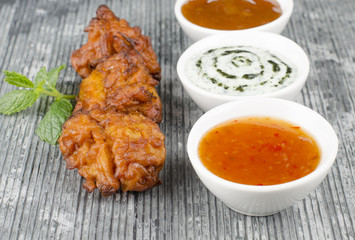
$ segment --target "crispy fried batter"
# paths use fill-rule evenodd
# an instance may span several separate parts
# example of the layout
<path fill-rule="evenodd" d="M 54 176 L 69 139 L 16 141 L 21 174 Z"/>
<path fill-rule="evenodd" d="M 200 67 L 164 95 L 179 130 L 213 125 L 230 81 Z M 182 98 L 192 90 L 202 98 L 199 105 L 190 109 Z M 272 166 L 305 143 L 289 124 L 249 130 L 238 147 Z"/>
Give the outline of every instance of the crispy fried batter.
<path fill-rule="evenodd" d="M 107 6 L 100 6 L 97 11 L 97 18 L 92 19 L 86 30 L 89 34 L 88 43 L 83 46 L 72 54 L 72 63 L 77 72 L 85 78 L 81 83 L 78 101 L 71 117 L 63 126 L 62 134 L 58 141 L 67 164 L 67 169 L 78 169 L 78 173 L 85 178 L 84 188 L 90 192 L 97 188 L 105 195 L 112 194 L 121 188 L 122 191 L 142 191 L 150 188 L 160 183 L 158 175 L 163 166 L 165 159 L 165 152 L 164 137 L 157 124 L 162 120 L 161 102 L 155 88 L 158 84 L 160 79 L 160 69 L 148 37 L 142 35 L 138 27 L 131 28 L 125 20 L 117 18 Z"/>
<path fill-rule="evenodd" d="M 141 63 L 141 57 L 134 51 L 128 51 L 113 56 L 109 58 L 104 62 L 99 64 L 95 70 L 87 78 L 83 80 L 80 86 L 79 99 L 81 104 L 76 106 L 75 111 L 82 110 L 91 110 L 97 108 L 103 108 L 111 106 L 116 107 L 116 110 L 128 113 L 138 111 L 155 122 L 160 123 L 162 118 L 161 101 L 154 86 L 159 82 L 152 78 L 145 67 Z"/>
<path fill-rule="evenodd" d="M 78 96 L 79 101 L 76 105 L 74 111 L 75 112 L 83 109 L 87 110 L 91 110 L 97 108 L 102 108 L 106 107 L 107 90 L 104 86 L 103 82 L 104 78 L 103 74 L 99 72 L 94 70 L 87 78 L 83 79 L 80 85 L 79 98 Z"/>
<path fill-rule="evenodd" d="M 111 194 L 117 191 L 121 185 L 121 191 L 142 191 L 152 187 L 160 183 L 158 174 L 163 166 L 165 158 L 165 153 L 164 136 L 161 132 L 157 124 L 138 113 L 118 113 L 111 109 L 104 110 L 100 109 L 96 109 L 90 112 L 78 112 L 65 123 L 63 127 L 63 132 L 59 140 L 60 144 L 60 149 L 63 153 L 69 169 L 77 168 L 80 175 L 86 179 L 84 186 L 89 192 L 93 191 L 96 187 L 105 195 Z"/>
<path fill-rule="evenodd" d="M 62 134 L 59 140 L 60 145 L 60 149 L 66 160 L 68 169 L 78 169 L 78 173 L 86 179 L 84 187 L 87 191 L 92 192 L 97 187 L 103 194 L 111 194 L 117 191 L 120 186 L 119 179 L 115 178 L 114 173 L 115 169 L 112 152 L 106 144 L 106 136 L 101 126 L 87 114 L 77 114 L 66 121 L 63 127 Z"/>
<path fill-rule="evenodd" d="M 139 27 L 130 27 L 128 22 L 115 16 L 113 12 L 106 6 L 102 5 L 96 11 L 98 17 L 91 19 L 89 26 L 85 28 L 85 32 L 88 32 L 88 42 L 79 49 L 74 51 L 71 57 L 71 61 L 74 68 L 83 78 L 86 78 L 99 62 L 103 62 L 108 56 L 132 49 L 138 52 L 143 57 L 144 66 L 148 69 L 150 74 L 156 79 L 160 79 L 160 67 L 157 61 L 157 58 L 152 47 L 150 37 L 142 35 L 141 31 Z"/>
<path fill-rule="evenodd" d="M 123 114 L 125 113 L 115 113 L 112 111 L 93 110 L 90 115 L 105 129 L 104 131 L 108 139 L 108 144 L 111 148 L 114 156 L 114 161 L 116 166 L 115 177 L 120 179 L 122 191 L 141 191 L 154 186 L 159 183 L 158 174 L 163 166 L 165 158 L 165 146 L 164 141 L 165 137 L 161 132 L 158 125 L 147 118 L 137 113 Z"/>
<path fill-rule="evenodd" d="M 133 112 L 139 112 L 150 119 L 155 122 L 160 123 L 162 119 L 161 108 L 161 102 L 159 97 L 155 88 L 150 86 L 146 84 L 135 84 L 133 85 L 129 85 L 122 88 L 117 89 L 115 92 L 108 94 L 107 101 L 107 105 L 115 107 L 117 111 L 128 113 Z"/>
<path fill-rule="evenodd" d="M 142 58 L 137 51 L 133 50 L 123 51 L 117 54 L 112 55 L 96 66 L 96 70 L 104 74 L 106 88 L 117 88 L 123 85 L 138 83 L 143 83 L 155 86 L 159 84 L 159 81 L 155 80 L 150 74 L 148 70 L 145 66 Z"/>

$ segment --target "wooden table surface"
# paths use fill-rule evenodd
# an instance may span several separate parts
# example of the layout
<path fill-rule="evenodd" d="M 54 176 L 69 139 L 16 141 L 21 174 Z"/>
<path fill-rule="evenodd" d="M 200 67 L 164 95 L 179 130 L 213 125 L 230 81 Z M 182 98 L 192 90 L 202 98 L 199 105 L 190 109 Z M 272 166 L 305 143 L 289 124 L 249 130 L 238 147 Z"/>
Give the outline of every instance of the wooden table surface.
<path fill-rule="evenodd" d="M 177 77 L 176 64 L 179 57 L 191 42 L 179 27 L 173 12 L 174 0 L 117 0 L 105 1 L 83 0 L 0 0 L 0 69 L 20 72 L 32 79 L 41 66 L 52 68 L 63 64 L 67 65 L 58 82 L 58 89 L 69 94 L 77 94 L 81 79 L 70 65 L 70 53 L 85 43 L 87 37 L 83 30 L 95 13 L 96 8 L 103 3 L 111 7 L 118 16 L 129 21 L 132 26 L 139 25 L 145 34 L 150 36 L 162 68 L 162 82 L 157 88 L 164 107 L 164 121 L 159 125 L 166 136 L 167 156 L 165 166 L 160 174 L 163 184 L 145 192 L 119 193 L 106 198 L 97 191 L 88 194 L 82 187 L 83 180 L 75 170 L 67 170 L 58 146 L 54 147 L 39 140 L 34 131 L 53 100 L 44 97 L 31 108 L 10 116 L 0 115 L 0 239 L 307 239 L 355 239 L 355 113 L 354 109 L 355 83 L 355 0 L 295 0 L 294 12 L 288 25 L 282 34 L 297 42 L 310 57 L 311 67 L 307 83 L 296 101 L 309 107 L 321 114 L 332 124 L 339 138 L 339 151 L 335 163 L 326 179 L 305 199 L 277 214 L 266 217 L 250 217 L 234 212 L 211 194 L 200 181 L 191 166 L 186 151 L 186 143 L 189 131 L 194 123 L 203 113 L 192 101 L 183 89 Z M 16 88 L 2 81 L 0 81 L 0 96 Z"/>

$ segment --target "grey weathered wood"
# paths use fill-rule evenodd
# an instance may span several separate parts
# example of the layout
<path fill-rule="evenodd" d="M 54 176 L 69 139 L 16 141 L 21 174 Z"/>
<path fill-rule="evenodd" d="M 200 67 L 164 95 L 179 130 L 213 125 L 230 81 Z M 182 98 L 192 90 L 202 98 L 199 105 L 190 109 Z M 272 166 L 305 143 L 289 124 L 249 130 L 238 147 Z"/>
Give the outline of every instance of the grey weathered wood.
<path fill-rule="evenodd" d="M 52 99 L 44 98 L 37 102 L 32 108 L 11 116 L 0 115 L 0 239 L 187 239 L 355 239 L 355 114 L 354 107 L 355 83 L 355 0 L 296 0 L 294 12 L 290 22 L 283 34 L 300 44 L 310 57 L 311 69 L 308 82 L 296 101 L 316 110 L 334 126 L 340 141 L 338 157 L 330 173 L 320 186 L 306 198 L 288 209 L 269 217 L 248 217 L 232 211 L 210 193 L 199 180 L 189 162 L 186 152 L 186 140 L 192 125 L 203 113 L 189 98 L 178 81 L 175 67 L 180 54 L 191 44 L 178 25 L 173 14 L 174 0 L 122 0 L 118 1 L 50 0 L 1 0 L 0 5 L 0 69 L 18 71 L 32 78 L 41 66 L 54 67 L 64 63 L 68 66 L 58 83 L 59 88 L 64 92 L 76 94 L 81 79 L 70 66 L 70 54 L 87 40 L 83 29 L 94 15 L 98 4 L 107 3 L 117 15 L 128 20 L 131 24 L 140 26 L 146 35 L 150 36 L 162 68 L 162 81 L 158 88 L 164 106 L 164 119 L 160 126 L 166 136 L 167 154 L 166 164 L 161 173 L 162 185 L 141 193 L 118 193 L 109 197 L 103 197 L 96 191 L 90 194 L 83 190 L 81 177 L 75 171 L 67 170 L 58 147 L 53 147 L 39 140 L 33 131 L 47 110 Z M 0 96 L 15 88 L 3 82 L 0 82 Z"/>

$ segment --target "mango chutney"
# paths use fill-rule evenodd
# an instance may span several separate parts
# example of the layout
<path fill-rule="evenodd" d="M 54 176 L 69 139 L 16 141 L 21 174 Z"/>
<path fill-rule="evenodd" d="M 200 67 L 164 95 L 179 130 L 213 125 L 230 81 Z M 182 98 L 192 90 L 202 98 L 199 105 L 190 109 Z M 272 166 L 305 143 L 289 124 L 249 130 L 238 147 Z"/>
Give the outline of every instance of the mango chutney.
<path fill-rule="evenodd" d="M 238 30 L 251 28 L 263 25 L 273 21 L 282 15 L 282 11 L 280 5 L 274 0 L 188 0 L 181 8 L 182 13 L 186 19 L 195 24 L 203 27 L 220 30 Z"/>

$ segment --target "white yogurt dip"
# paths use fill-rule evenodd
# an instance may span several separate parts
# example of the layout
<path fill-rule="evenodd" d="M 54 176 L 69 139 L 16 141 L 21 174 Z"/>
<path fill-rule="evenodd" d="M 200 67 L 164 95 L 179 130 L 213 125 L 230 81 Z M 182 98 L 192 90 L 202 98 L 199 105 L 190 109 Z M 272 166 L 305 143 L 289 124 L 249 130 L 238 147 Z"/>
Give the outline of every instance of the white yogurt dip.
<path fill-rule="evenodd" d="M 188 60 L 185 66 L 186 73 L 189 80 L 197 86 L 207 91 L 224 95 L 234 95 L 238 96 L 259 95 L 276 91 L 289 85 L 295 80 L 296 72 L 295 68 L 290 62 L 283 58 L 282 59 L 274 54 L 258 48 L 247 46 L 232 46 L 213 49 L 197 54 Z"/>

